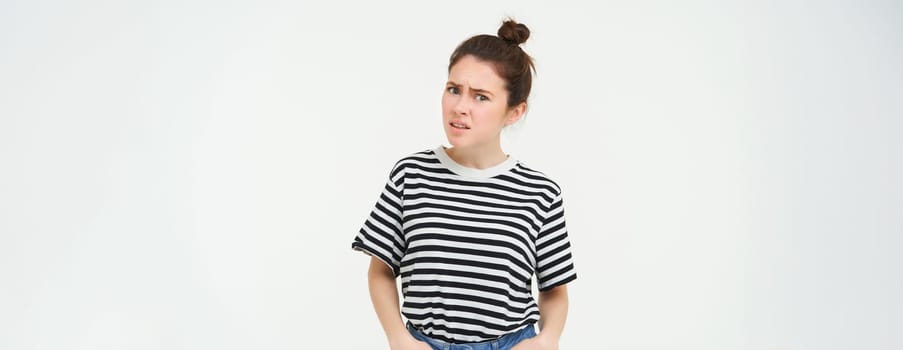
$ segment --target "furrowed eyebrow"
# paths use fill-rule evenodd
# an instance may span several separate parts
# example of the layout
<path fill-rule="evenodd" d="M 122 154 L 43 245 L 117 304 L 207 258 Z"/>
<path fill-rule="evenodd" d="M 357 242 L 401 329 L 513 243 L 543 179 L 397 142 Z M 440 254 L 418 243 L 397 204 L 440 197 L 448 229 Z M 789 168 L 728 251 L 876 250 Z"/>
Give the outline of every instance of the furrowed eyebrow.
<path fill-rule="evenodd" d="M 477 92 L 480 93 L 486 94 L 491 96 L 495 96 L 492 93 L 487 90 L 481 89 L 472 88 L 472 90 Z"/>
<path fill-rule="evenodd" d="M 494 97 L 494 93 L 493 95 L 490 91 L 483 89 L 476 88 L 472 88 L 470 89 L 478 93 L 485 94 L 489 95 Z M 460 88 L 462 86 L 452 81 L 448 81 L 446 85 L 448 86 L 452 86 Z"/>

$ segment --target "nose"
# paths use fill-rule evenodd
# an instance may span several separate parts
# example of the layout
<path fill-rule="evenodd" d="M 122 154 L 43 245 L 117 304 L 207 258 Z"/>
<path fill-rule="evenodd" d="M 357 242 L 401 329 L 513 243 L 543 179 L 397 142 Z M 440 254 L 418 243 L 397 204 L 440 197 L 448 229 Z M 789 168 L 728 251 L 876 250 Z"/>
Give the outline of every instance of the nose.
<path fill-rule="evenodd" d="M 470 105 L 467 98 L 463 96 L 458 96 L 457 100 L 454 102 L 454 106 L 453 111 L 458 115 L 467 115 L 469 112 Z"/>

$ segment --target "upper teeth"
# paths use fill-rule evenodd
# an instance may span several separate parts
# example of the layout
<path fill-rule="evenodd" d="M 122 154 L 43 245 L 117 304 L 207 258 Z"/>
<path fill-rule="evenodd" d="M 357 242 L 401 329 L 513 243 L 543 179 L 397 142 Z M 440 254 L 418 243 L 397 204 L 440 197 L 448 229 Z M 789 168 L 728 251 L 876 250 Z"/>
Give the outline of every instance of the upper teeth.
<path fill-rule="evenodd" d="M 466 126 L 462 124 L 452 123 L 453 126 L 460 128 L 466 128 Z"/>

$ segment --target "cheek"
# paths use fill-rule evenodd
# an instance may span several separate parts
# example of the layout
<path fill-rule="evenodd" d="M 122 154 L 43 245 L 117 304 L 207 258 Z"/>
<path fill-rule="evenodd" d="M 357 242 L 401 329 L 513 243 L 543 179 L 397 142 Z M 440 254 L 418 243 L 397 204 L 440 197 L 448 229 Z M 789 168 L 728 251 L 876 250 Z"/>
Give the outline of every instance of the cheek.
<path fill-rule="evenodd" d="M 483 124 L 498 124 L 503 123 L 507 110 L 504 104 L 491 103 L 481 106 L 478 111 L 473 112 L 475 115 L 479 115 L 479 118 Z"/>
<path fill-rule="evenodd" d="M 442 96 L 441 103 L 441 107 L 443 112 L 446 113 L 450 111 L 453 105 L 452 97 L 448 95 L 450 94 L 443 94 Z"/>

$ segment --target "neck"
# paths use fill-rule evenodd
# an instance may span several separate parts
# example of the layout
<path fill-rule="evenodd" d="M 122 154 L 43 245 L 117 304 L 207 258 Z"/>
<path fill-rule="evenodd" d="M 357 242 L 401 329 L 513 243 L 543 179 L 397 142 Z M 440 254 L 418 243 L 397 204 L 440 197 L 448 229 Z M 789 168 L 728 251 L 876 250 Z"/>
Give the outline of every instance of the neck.
<path fill-rule="evenodd" d="M 484 144 L 465 146 L 457 146 L 450 148 L 446 148 L 446 154 L 456 162 L 464 166 L 477 169 L 486 169 L 504 162 L 508 157 L 501 148 L 499 141 Z"/>

